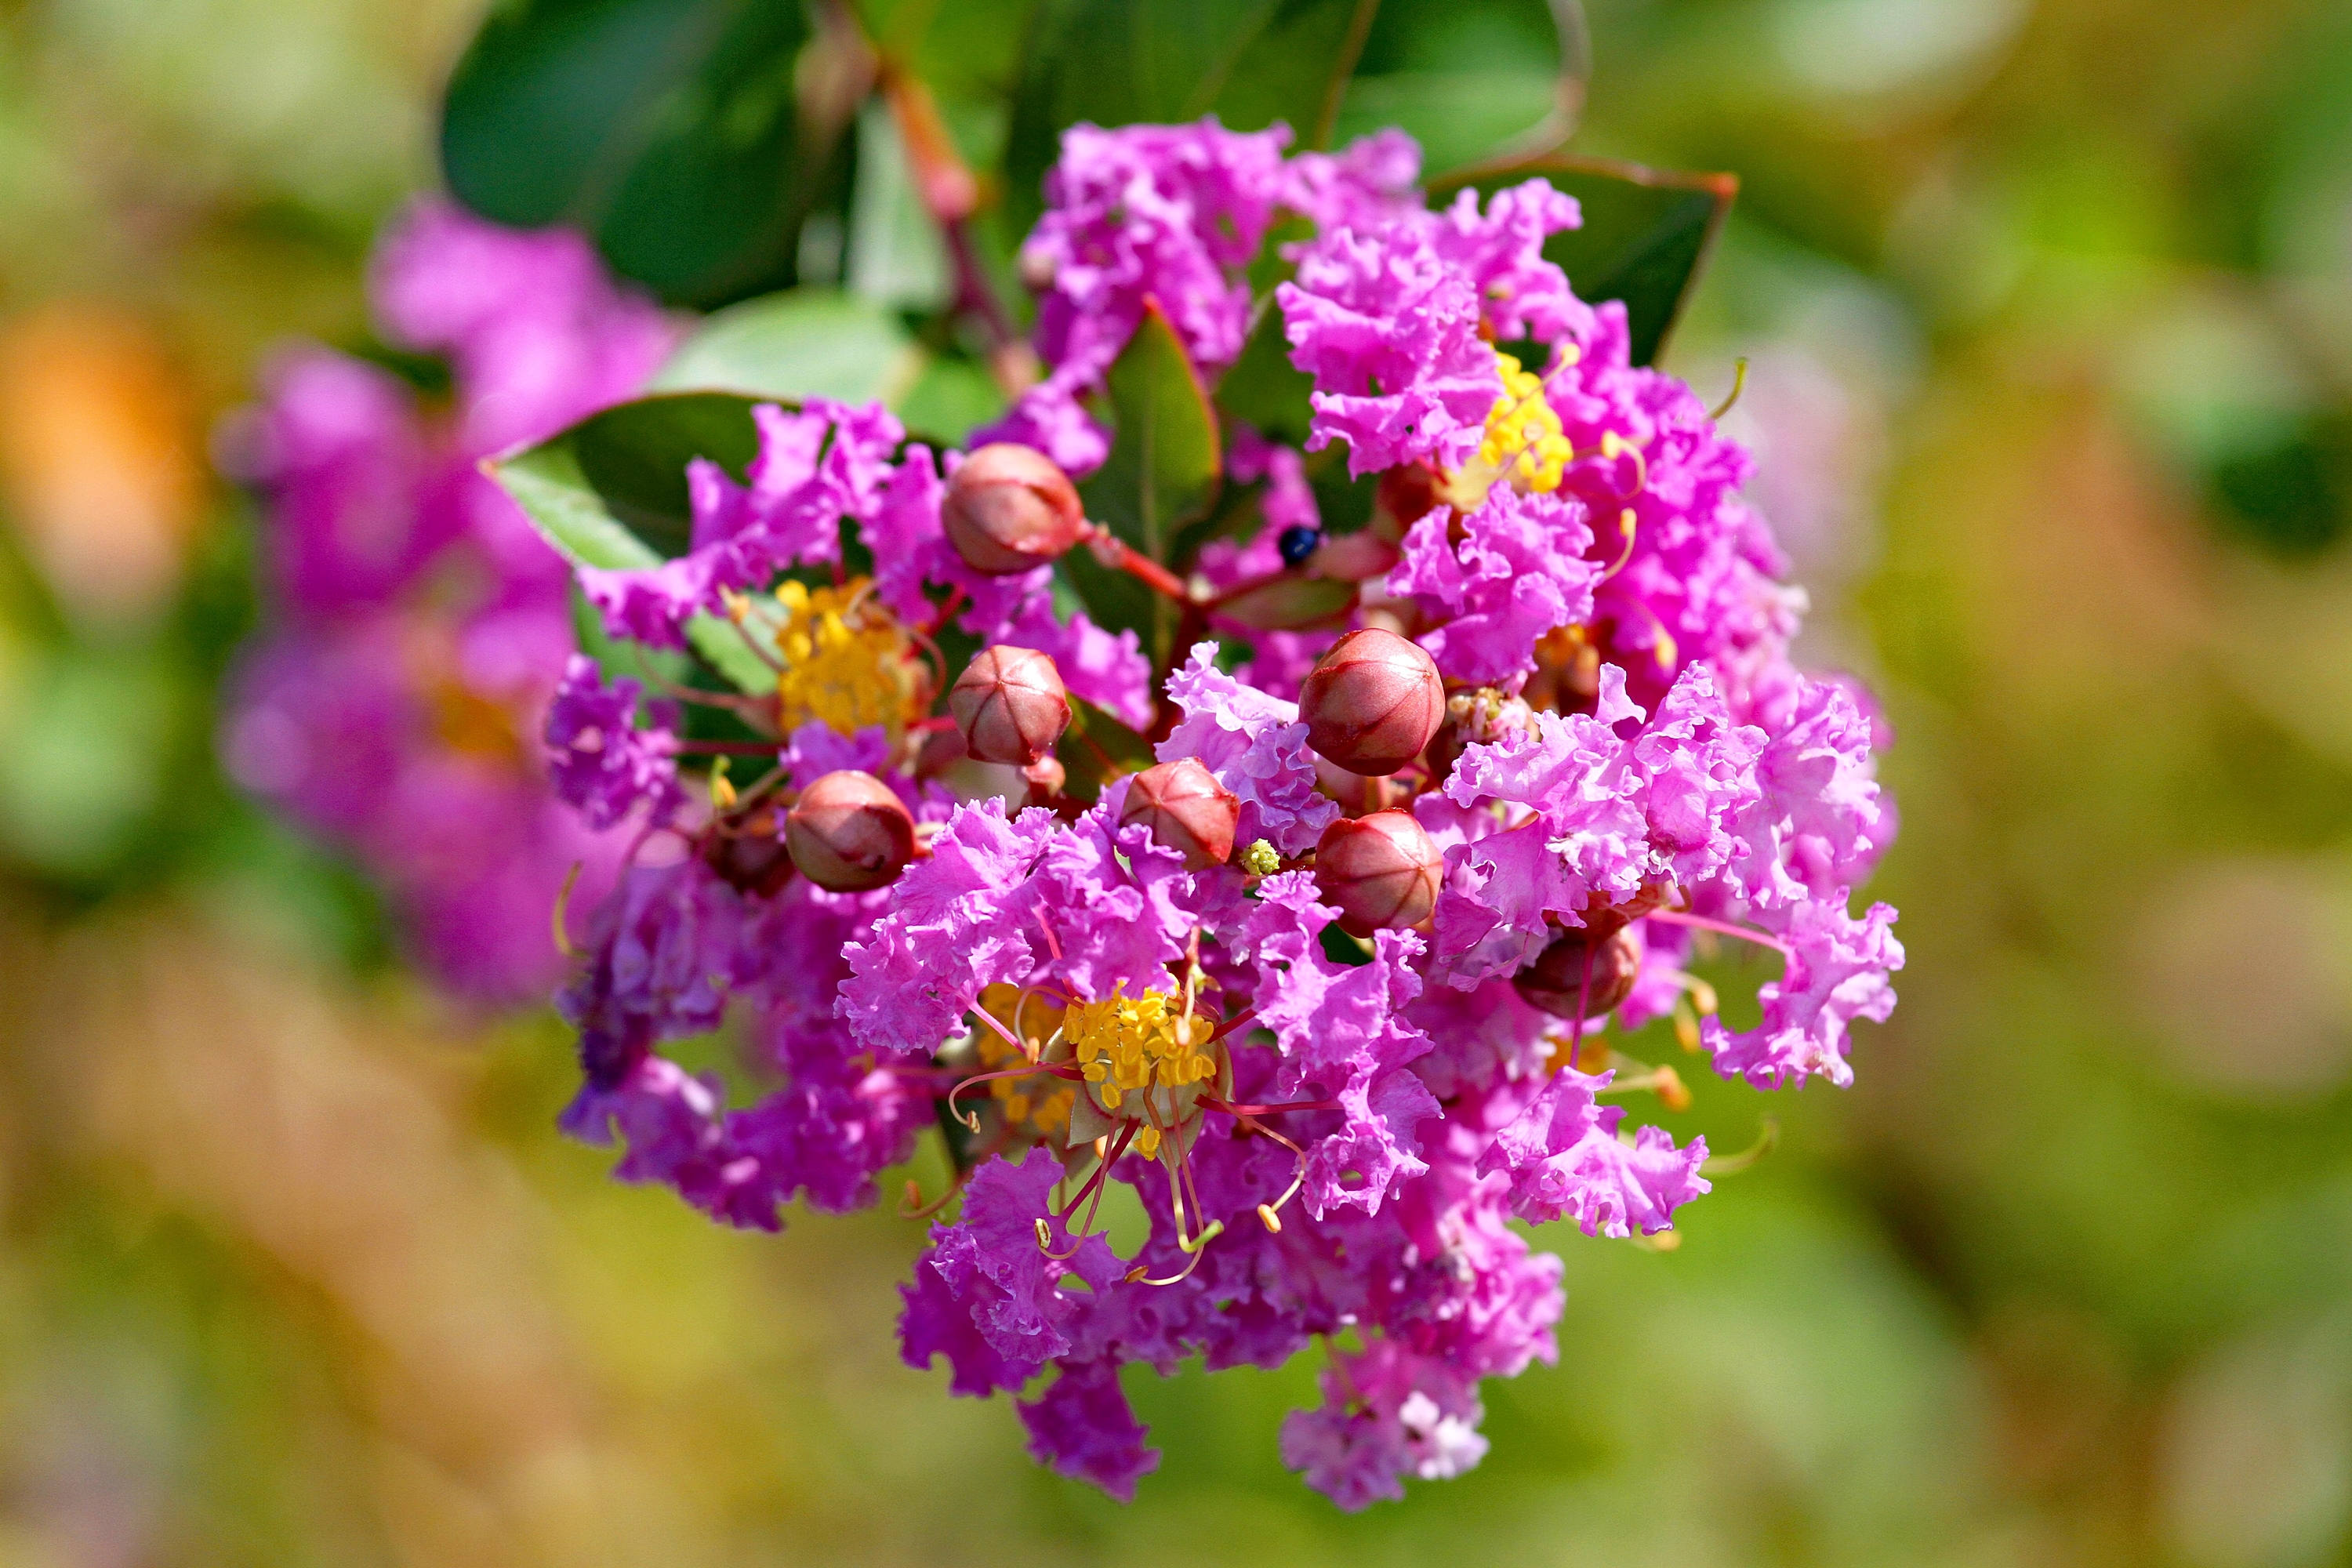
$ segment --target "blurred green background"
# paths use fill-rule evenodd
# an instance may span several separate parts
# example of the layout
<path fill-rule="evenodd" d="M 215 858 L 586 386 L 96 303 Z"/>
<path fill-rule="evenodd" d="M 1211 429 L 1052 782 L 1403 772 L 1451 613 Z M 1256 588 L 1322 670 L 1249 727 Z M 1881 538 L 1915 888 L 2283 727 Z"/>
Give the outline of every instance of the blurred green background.
<path fill-rule="evenodd" d="M 6 0 L 0 4 L 0 1565 L 1181 1563 L 2279 1564 L 2352 1563 L 2352 9 L 2251 0 L 1592 0 L 1594 77 L 1580 151 L 1738 172 L 1745 195 L 1670 363 L 1712 397 L 1751 361 L 1735 425 L 1763 454 L 1758 489 L 1814 595 L 1810 658 L 1863 672 L 1885 698 L 1905 834 L 1873 891 L 1901 905 L 1910 959 L 1895 1022 L 1858 1037 L 1856 1088 L 1783 1096 L 1780 1152 L 1689 1210 L 1672 1254 L 1545 1232 L 1569 1263 L 1561 1364 L 1487 1389 L 1493 1454 L 1474 1475 L 1349 1519 L 1280 1470 L 1274 1431 L 1313 1369 L 1135 1384 L 1167 1460 L 1129 1510 L 1029 1466 L 1008 1404 L 961 1402 L 897 1361 L 890 1326 L 918 1229 L 887 1215 L 796 1222 L 782 1238 L 719 1232 L 553 1131 L 573 1071 L 556 1024 L 468 1018 L 398 971 L 365 888 L 230 791 L 212 761 L 211 685 L 253 618 L 251 507 L 209 475 L 205 441 L 275 340 L 356 335 L 367 241 L 400 196 L 426 181 L 436 84 L 477 21 L 476 0 Z M 1710 1079 L 1675 1131 L 1744 1145 L 1765 1102 Z"/>

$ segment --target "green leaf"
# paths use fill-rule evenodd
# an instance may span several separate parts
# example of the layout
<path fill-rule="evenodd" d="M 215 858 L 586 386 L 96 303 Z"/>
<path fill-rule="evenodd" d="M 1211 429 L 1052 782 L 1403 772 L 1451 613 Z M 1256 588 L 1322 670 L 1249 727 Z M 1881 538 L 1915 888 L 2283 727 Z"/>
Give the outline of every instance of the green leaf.
<path fill-rule="evenodd" d="M 1308 395 L 1313 389 L 1313 377 L 1292 364 L 1281 311 L 1270 297 L 1260 303 L 1258 312 L 1240 356 L 1219 382 L 1214 403 L 1225 415 L 1250 424 L 1268 439 L 1294 446 L 1304 446 L 1312 413 Z"/>
<path fill-rule="evenodd" d="M 1057 155 L 1060 132 L 1082 120 L 1103 125 L 1187 121 L 1214 112 L 1229 130 L 1255 130 L 1282 120 L 1297 132 L 1294 149 L 1324 145 L 1347 78 L 1370 26 L 1378 0 L 1042 0 L 1032 15 L 1013 101 L 1005 166 L 1008 216 L 1024 232 L 1042 209 L 1042 178 Z"/>
<path fill-rule="evenodd" d="M 1205 513 L 1216 498 L 1222 477 L 1223 457 L 1216 418 L 1181 343 L 1157 305 L 1148 305 L 1143 321 L 1106 376 L 1108 411 L 1114 428 L 1111 448 L 1102 467 L 1078 488 L 1090 519 L 1104 524 L 1134 549 L 1163 563 L 1181 525 Z M 1072 581 L 1103 625 L 1138 627 L 1155 663 L 1164 662 L 1174 630 L 1176 605 L 1125 573 L 1106 569 L 1082 550 L 1065 557 Z"/>
<path fill-rule="evenodd" d="M 1556 154 L 1448 177 L 1432 184 L 1432 204 L 1466 184 L 1486 194 L 1538 174 L 1578 199 L 1583 209 L 1583 226 L 1550 237 L 1544 247 L 1545 257 L 1563 268 L 1578 296 L 1591 301 L 1622 300 L 1627 307 L 1633 363 L 1654 363 L 1682 312 L 1738 194 L 1737 176 L 1727 174 L 1666 172 L 1618 162 Z"/>
<path fill-rule="evenodd" d="M 1090 518 L 1108 524 L 1129 544 L 1164 562 L 1164 546 L 1178 527 L 1206 511 L 1214 500 L 1222 476 L 1223 457 L 1216 418 L 1188 355 L 1158 305 L 1148 304 L 1143 321 L 1105 378 L 1114 440 L 1103 466 L 1079 488 Z"/>
<path fill-rule="evenodd" d="M 696 457 L 712 458 L 740 480 L 758 445 L 751 410 L 763 399 L 718 392 L 658 395 L 603 411 L 545 441 L 486 464 L 487 472 L 516 500 L 547 540 L 574 566 L 644 570 L 685 552 L 690 539 L 691 520 L 686 467 Z M 696 653 L 739 688 L 756 694 L 773 690 L 774 674 L 748 648 L 733 626 L 714 616 L 701 616 L 687 627 L 688 641 Z"/>
<path fill-rule="evenodd" d="M 445 174 L 457 198 L 484 217 L 522 227 L 566 222 L 590 234 L 614 269 L 672 301 L 708 309 L 794 282 L 802 226 L 830 182 L 848 103 L 822 102 L 819 89 L 841 79 L 826 45 L 808 62 L 814 35 L 800 0 L 523 0 L 497 7 L 457 68 L 446 99 L 441 140 Z"/>
<path fill-rule="evenodd" d="M 1071 697 L 1072 721 L 1055 752 L 1068 773 L 1065 791 L 1076 799 L 1092 801 L 1110 779 L 1150 766 L 1156 760 L 1150 743 L 1143 736 L 1105 710 L 1081 699 Z"/>
<path fill-rule="evenodd" d="M 823 396 L 856 404 L 878 399 L 893 405 L 919 380 L 925 358 L 897 316 L 876 302 L 832 289 L 803 287 L 743 302 L 706 319 L 652 380 L 649 391 L 710 389 L 749 394 L 766 399 Z"/>
<path fill-rule="evenodd" d="M 1588 52 L 1580 8 L 1574 0 L 1383 0 L 1347 87 L 1332 138 L 1339 142 L 1393 125 L 1412 133 L 1423 146 L 1425 170 L 1454 168 L 1498 155 L 1521 155 L 1559 146 L 1572 130 L 1580 103 Z"/>
<path fill-rule="evenodd" d="M 870 100 L 859 112 L 856 181 L 850 205 L 846 280 L 851 291 L 881 306 L 925 312 L 948 306 L 953 290 L 951 266 L 940 226 L 925 205 L 916 183 L 904 140 L 887 105 L 878 98 Z"/>

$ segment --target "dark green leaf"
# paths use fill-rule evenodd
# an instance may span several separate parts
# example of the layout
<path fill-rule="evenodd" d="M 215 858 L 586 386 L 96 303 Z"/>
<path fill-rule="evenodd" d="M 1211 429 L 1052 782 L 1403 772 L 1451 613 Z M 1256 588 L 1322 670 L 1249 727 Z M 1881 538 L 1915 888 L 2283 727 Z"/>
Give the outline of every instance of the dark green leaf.
<path fill-rule="evenodd" d="M 566 222 L 592 235 L 614 268 L 673 301 L 710 308 L 793 282 L 802 226 L 827 183 L 847 104 L 824 105 L 803 97 L 839 73 L 801 68 L 813 34 L 799 0 L 528 0 L 497 8 L 453 75 L 442 124 L 443 163 L 452 192 L 481 216 L 522 227 Z"/>
<path fill-rule="evenodd" d="M 1270 440 L 1303 447 L 1312 412 L 1308 399 L 1314 378 L 1292 365 L 1281 312 L 1271 298 L 1264 301 L 1239 358 L 1220 381 L 1215 396 L 1216 406 L 1227 416 L 1249 423 Z"/>
<path fill-rule="evenodd" d="M 557 550 L 575 566 L 642 570 L 685 551 L 689 541 L 691 518 L 685 475 L 693 457 L 713 458 L 740 479 L 758 447 L 751 410 L 761 400 L 729 393 L 658 395 L 603 411 L 550 439 L 486 465 L 488 470 Z M 745 691 L 772 691 L 773 673 L 751 653 L 731 626 L 705 615 L 688 627 L 688 642 L 699 656 Z"/>
<path fill-rule="evenodd" d="M 1583 226 L 1550 237 L 1544 248 L 1545 257 L 1562 267 L 1578 295 L 1590 301 L 1622 300 L 1627 307 L 1633 362 L 1644 365 L 1655 361 L 1693 289 L 1737 195 L 1738 180 L 1731 174 L 1667 172 L 1608 161 L 1554 154 L 1434 182 L 1433 202 L 1466 184 L 1485 194 L 1539 174 L 1579 200 L 1583 209 Z"/>
<path fill-rule="evenodd" d="M 1382 0 L 1347 89 L 1333 135 L 1339 142 L 1393 125 L 1412 133 L 1423 146 L 1425 169 L 1449 169 L 1503 154 L 1521 155 L 1558 146 L 1572 130 L 1581 96 L 1586 54 L 1582 17 L 1576 0 Z"/>
<path fill-rule="evenodd" d="M 1105 378 L 1114 440 L 1105 464 L 1079 488 L 1090 518 L 1108 524 L 1128 542 L 1157 560 L 1164 560 L 1164 547 L 1177 527 L 1206 511 L 1214 500 L 1221 479 L 1223 458 L 1216 419 L 1190 359 L 1164 315 L 1154 306 L 1148 307 L 1142 322 Z"/>
<path fill-rule="evenodd" d="M 1322 146 L 1378 0 L 1042 0 L 1032 15 L 1014 98 L 1005 170 L 1008 216 L 1024 231 L 1042 209 L 1042 178 L 1057 155 L 1060 132 L 1082 120 L 1103 125 L 1192 121 L 1214 112 L 1229 129 L 1255 130 L 1282 120 L 1297 132 L 1296 147 Z"/>
<path fill-rule="evenodd" d="M 1109 779 L 1150 766 L 1157 760 L 1144 737 L 1097 706 L 1072 697 L 1072 721 L 1056 751 L 1069 776 L 1065 791 L 1076 799 L 1093 801 Z"/>
<path fill-rule="evenodd" d="M 711 316 L 685 342 L 651 383 L 651 391 L 712 389 L 751 394 L 764 398 L 824 396 L 857 404 L 878 398 L 894 405 L 922 374 L 924 357 L 896 315 L 872 301 L 828 289 L 799 288 L 742 303 Z"/>
<path fill-rule="evenodd" d="M 1153 306 L 1105 378 L 1114 440 L 1106 461 L 1079 489 L 1089 516 L 1154 561 L 1165 563 L 1178 530 L 1210 509 L 1220 487 L 1223 460 L 1217 421 L 1192 365 L 1165 317 Z M 1176 606 L 1125 573 L 1107 570 L 1091 559 L 1069 560 L 1071 578 L 1104 625 L 1138 627 L 1155 663 L 1164 662 L 1174 630 Z"/>

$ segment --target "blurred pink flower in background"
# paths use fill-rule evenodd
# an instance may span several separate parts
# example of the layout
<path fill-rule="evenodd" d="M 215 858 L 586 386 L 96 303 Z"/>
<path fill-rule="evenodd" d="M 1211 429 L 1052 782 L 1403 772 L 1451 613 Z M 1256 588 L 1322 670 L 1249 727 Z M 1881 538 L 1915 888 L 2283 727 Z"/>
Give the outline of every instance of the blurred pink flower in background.
<path fill-rule="evenodd" d="M 615 289 L 585 241 L 565 231 L 522 233 L 490 226 L 435 201 L 414 205 L 384 236 L 370 279 L 380 331 L 393 345 L 446 363 L 451 395 L 444 405 L 378 364 L 310 343 L 283 349 L 266 371 L 264 398 L 225 430 L 225 465 L 257 488 L 266 505 L 271 623 L 233 677 L 219 745 L 233 777 L 354 858 L 390 891 L 413 954 L 446 986 L 472 999 L 509 1002 L 543 994 L 562 973 L 547 915 L 575 863 L 592 897 L 611 882 L 625 835 L 590 830 L 549 795 L 536 736 L 572 646 L 566 567 L 477 465 L 485 456 L 554 430 L 635 390 L 669 350 L 675 328 L 654 305 Z"/>

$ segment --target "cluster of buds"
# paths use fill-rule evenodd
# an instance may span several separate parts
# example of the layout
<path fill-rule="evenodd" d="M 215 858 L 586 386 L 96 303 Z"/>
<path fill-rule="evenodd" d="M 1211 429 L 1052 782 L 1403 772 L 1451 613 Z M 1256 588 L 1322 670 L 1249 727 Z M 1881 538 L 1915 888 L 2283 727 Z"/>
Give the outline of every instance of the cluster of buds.
<path fill-rule="evenodd" d="M 665 689 L 759 737 L 698 740 L 580 660 L 548 731 L 561 787 L 585 813 L 699 851 L 634 869 L 589 918 L 586 959 L 562 1005 L 580 1028 L 587 1084 L 566 1125 L 630 1143 L 624 1173 L 668 1182 L 717 1219 L 772 1226 L 784 1202 L 850 1208 L 936 1127 L 951 1179 L 906 1213 L 940 1217 L 906 1292 L 905 1357 L 950 1361 L 957 1393 L 1019 1392 L 1034 1453 L 1123 1497 L 1155 1462 L 1117 1377 L 1122 1362 L 1273 1365 L 1337 1335 L 1323 1405 L 1285 1423 L 1284 1458 L 1349 1508 L 1476 1462 L 1479 1382 L 1554 1356 L 1561 1269 L 1512 1220 L 1671 1245 L 1675 1210 L 1709 1189 L 1706 1142 L 1629 1121 L 1629 1094 L 1671 1115 L 1691 1102 L 1679 1073 L 1635 1054 L 1676 1045 L 1756 1085 L 1847 1080 L 1848 1025 L 1892 1007 L 1893 910 L 1849 907 L 1893 827 L 1871 771 L 1872 718 L 1853 688 L 1803 676 L 1786 658 L 1799 600 L 1738 488 L 1746 462 L 1681 384 L 1629 362 L 1623 309 L 1580 300 L 1541 248 L 1576 205 L 1539 179 L 1430 211 L 1402 137 L 1286 158 L 1284 131 L 1234 134 L 1213 124 L 1072 131 L 1023 265 L 1043 289 L 1035 347 L 1047 376 L 941 463 L 878 407 L 764 410 L 755 484 L 698 466 L 694 552 L 655 571 L 581 574 L 614 637 L 683 649 L 688 622 L 720 609 L 777 676 L 773 696 Z M 1088 521 L 1075 476 L 1115 473 L 1089 410 L 1127 341 L 1157 311 L 1213 395 L 1262 308 L 1277 311 L 1293 365 L 1315 383 L 1297 449 L 1223 417 L 1231 504 L 1161 560 Z M 738 1110 L 658 1050 L 713 1026 L 741 1004 L 776 1092 Z M 1168 600 L 1151 627 L 1102 627 L 1063 608 L 1101 574 L 1067 568 L 1078 547 Z M 1723 942 L 1779 958 L 1750 1030 L 1726 1027 L 1696 969 Z M 1123 1255 L 1095 1225 L 1111 1184 L 1130 1187 L 1151 1234 Z M 1286 213 L 1293 277 L 1256 301 L 1248 268 Z M 1368 491 L 1370 524 L 1325 529 L 1317 486 Z M 845 531 L 874 557 L 871 581 L 844 574 Z M 768 767 L 739 790 L 725 768 L 745 755 Z M 1549 357 L 1524 364 L 1492 345 L 1533 342 Z"/>

